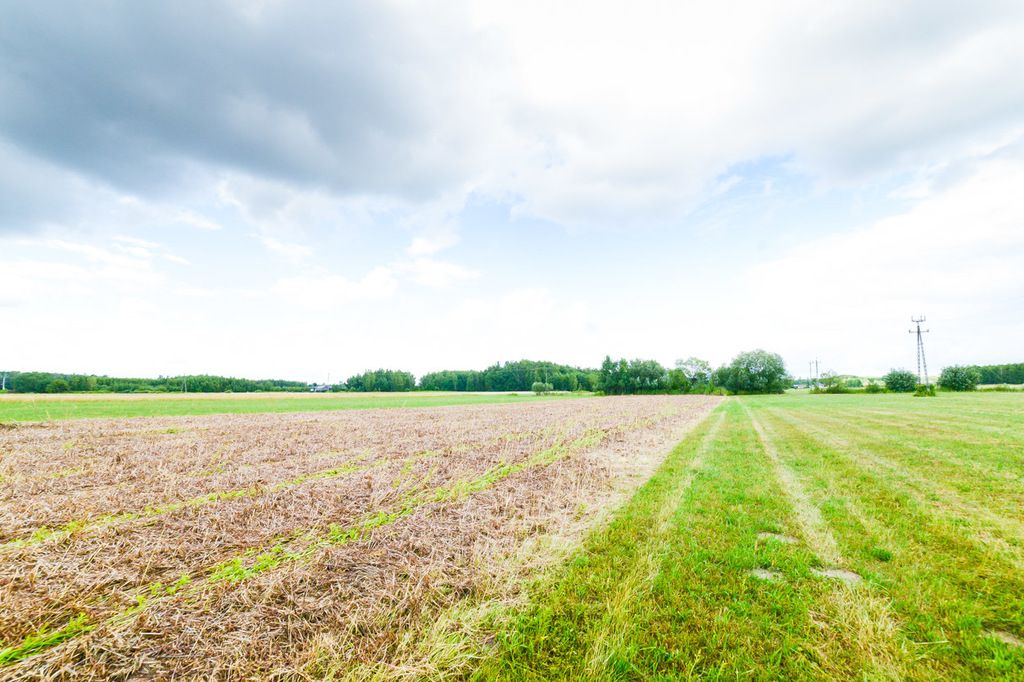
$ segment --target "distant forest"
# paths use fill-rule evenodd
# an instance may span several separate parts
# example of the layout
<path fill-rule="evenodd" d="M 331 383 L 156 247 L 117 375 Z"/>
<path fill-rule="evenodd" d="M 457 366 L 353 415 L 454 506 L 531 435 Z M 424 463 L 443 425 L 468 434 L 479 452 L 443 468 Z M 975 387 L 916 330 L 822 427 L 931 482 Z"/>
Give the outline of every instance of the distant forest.
<path fill-rule="evenodd" d="M 724 388 L 732 392 L 780 392 L 786 373 L 777 355 L 757 351 L 737 357 L 731 365 L 712 370 L 706 362 L 693 357 L 679 362 L 671 370 L 652 360 L 605 359 L 600 368 L 583 368 L 543 361 L 522 360 L 495 364 L 483 370 L 449 370 L 427 373 L 418 379 L 408 371 L 382 369 L 369 371 L 349 377 L 347 381 L 329 386 L 320 386 L 320 390 L 365 392 L 432 391 L 497 391 L 530 392 L 536 384 L 545 384 L 555 391 L 600 391 L 611 394 L 666 393 L 704 393 Z M 1 372 L 6 390 L 17 393 L 106 392 L 114 393 L 217 392 L 308 392 L 314 385 L 305 382 L 284 380 L 256 380 L 204 375 L 145 378 L 128 378 L 44 372 Z M 980 376 L 979 384 L 1024 384 L 1024 363 L 974 366 Z M 765 383 L 765 368 L 774 379 Z"/>
<path fill-rule="evenodd" d="M 308 391 L 310 386 L 305 382 L 282 380 L 256 380 L 204 375 L 198 375 L 151 378 L 125 378 L 89 375 L 42 372 L 4 372 L 6 389 L 18 393 L 110 392 L 116 393 L 191 392 L 261 392 Z"/>
<path fill-rule="evenodd" d="M 451 370 L 429 373 L 421 377 L 419 387 L 423 390 L 452 391 L 530 391 L 534 383 L 547 383 L 556 391 L 591 391 L 598 390 L 599 371 L 595 369 L 584 369 L 549 362 L 522 360 L 503 364 L 498 363 L 483 370 Z"/>
<path fill-rule="evenodd" d="M 980 374 L 980 384 L 1024 384 L 1024 363 L 995 365 L 973 366 Z"/>

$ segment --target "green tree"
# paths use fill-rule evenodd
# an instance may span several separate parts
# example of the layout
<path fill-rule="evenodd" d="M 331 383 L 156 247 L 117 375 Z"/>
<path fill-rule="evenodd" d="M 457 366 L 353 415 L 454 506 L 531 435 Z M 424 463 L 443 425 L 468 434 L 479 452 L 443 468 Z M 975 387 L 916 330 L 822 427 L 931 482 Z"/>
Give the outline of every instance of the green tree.
<path fill-rule="evenodd" d="M 691 389 L 691 385 L 687 376 L 684 370 L 677 368 L 668 371 L 668 390 L 673 393 L 686 393 Z"/>
<path fill-rule="evenodd" d="M 551 383 L 539 382 L 533 382 L 531 389 L 534 393 L 539 395 L 542 394 L 547 393 L 553 390 L 553 387 Z"/>
<path fill-rule="evenodd" d="M 57 378 L 50 382 L 45 389 L 47 393 L 64 393 L 69 391 L 70 389 L 68 382 L 62 378 Z"/>
<path fill-rule="evenodd" d="M 976 367 L 954 366 L 943 368 L 938 382 L 939 386 L 944 389 L 954 391 L 972 391 L 976 389 L 981 377 L 981 373 Z"/>
<path fill-rule="evenodd" d="M 715 383 L 735 393 L 761 394 L 766 393 L 783 393 L 789 382 L 784 362 L 780 355 L 760 349 L 741 353 L 726 367 L 719 368 L 714 374 Z"/>
<path fill-rule="evenodd" d="M 914 391 L 917 385 L 918 379 L 917 375 L 912 372 L 902 369 L 893 369 L 882 378 L 886 387 L 889 391 L 901 393 L 910 393 Z"/>
<path fill-rule="evenodd" d="M 813 389 L 813 392 L 832 394 L 841 394 L 850 392 L 846 381 L 841 377 L 833 372 L 825 372 L 820 379 L 821 389 Z"/>
<path fill-rule="evenodd" d="M 712 376 L 712 369 L 710 365 L 707 361 L 692 356 L 684 360 L 676 360 L 676 368 L 682 371 L 691 387 L 695 387 L 709 384 Z"/>

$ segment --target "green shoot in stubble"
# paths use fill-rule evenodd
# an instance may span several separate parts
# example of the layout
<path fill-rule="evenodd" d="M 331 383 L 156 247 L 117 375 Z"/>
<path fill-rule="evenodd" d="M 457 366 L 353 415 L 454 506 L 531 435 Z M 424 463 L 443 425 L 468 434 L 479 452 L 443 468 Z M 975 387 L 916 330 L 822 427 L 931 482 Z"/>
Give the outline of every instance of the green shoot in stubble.
<path fill-rule="evenodd" d="M 332 524 L 324 532 L 304 531 L 289 538 L 283 538 L 266 550 L 250 549 L 242 555 L 217 564 L 207 572 L 205 581 L 197 581 L 189 574 L 184 575 L 168 589 L 158 582 L 148 586 L 135 596 L 135 604 L 105 620 L 105 624 L 120 624 L 135 617 L 149 606 L 154 598 L 198 592 L 208 584 L 241 582 L 288 563 L 307 560 L 324 548 L 362 541 L 370 536 L 373 530 L 392 524 L 410 515 L 426 503 L 451 502 L 485 489 L 510 476 L 528 469 L 550 465 L 576 452 L 600 444 L 615 428 L 606 430 L 594 428 L 587 431 L 583 436 L 568 442 L 561 441 L 550 447 L 536 453 L 520 463 L 499 465 L 465 483 L 439 487 L 428 493 L 411 493 L 403 497 L 393 509 L 379 511 L 354 525 L 345 527 Z M 96 628 L 82 615 L 46 637 L 28 637 L 22 644 L 3 651 L 24 652 L 12 658 L 13 652 L 0 665 L 9 664 Z M 633 427 L 648 426 L 655 418 L 637 419 Z M 304 545 L 300 550 L 289 549 L 294 544 Z"/>

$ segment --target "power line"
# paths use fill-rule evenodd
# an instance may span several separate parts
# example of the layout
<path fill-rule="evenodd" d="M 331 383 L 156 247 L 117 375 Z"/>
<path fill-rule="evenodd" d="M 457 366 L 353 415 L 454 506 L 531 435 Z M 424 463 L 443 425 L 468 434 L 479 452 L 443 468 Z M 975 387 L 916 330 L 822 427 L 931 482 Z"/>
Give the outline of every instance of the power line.
<path fill-rule="evenodd" d="M 908 333 L 916 334 L 917 350 L 917 362 L 918 376 L 920 383 L 926 386 L 930 386 L 924 349 L 922 334 L 927 333 L 931 330 L 921 330 L 921 323 L 926 321 L 926 317 L 922 315 L 920 318 L 911 318 L 912 323 L 916 324 L 916 329 L 908 330 Z"/>

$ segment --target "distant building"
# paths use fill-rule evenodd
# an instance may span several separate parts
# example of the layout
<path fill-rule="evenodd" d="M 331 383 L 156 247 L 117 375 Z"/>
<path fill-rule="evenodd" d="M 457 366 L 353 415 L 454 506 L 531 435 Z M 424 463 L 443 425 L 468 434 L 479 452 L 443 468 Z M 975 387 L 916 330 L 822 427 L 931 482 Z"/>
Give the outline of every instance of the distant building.
<path fill-rule="evenodd" d="M 315 384 L 310 387 L 310 392 L 317 392 L 315 393 L 324 392 L 328 392 L 331 390 L 331 386 L 327 384 Z"/>

